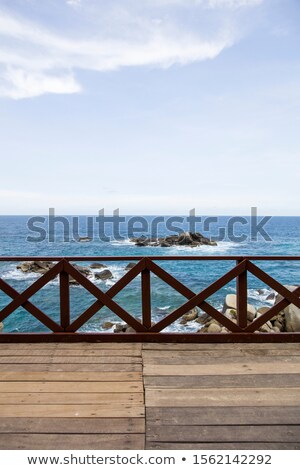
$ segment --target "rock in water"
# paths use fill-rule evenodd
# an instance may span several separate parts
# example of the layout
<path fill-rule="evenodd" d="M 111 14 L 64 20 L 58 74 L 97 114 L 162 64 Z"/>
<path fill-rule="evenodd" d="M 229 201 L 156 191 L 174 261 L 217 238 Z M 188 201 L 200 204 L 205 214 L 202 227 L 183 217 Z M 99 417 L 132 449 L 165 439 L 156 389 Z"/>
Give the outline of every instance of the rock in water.
<path fill-rule="evenodd" d="M 17 269 L 21 270 L 24 273 L 34 273 L 43 274 L 50 270 L 54 265 L 54 263 L 50 261 L 40 261 L 36 260 L 38 261 L 26 261 L 17 266 Z"/>
<path fill-rule="evenodd" d="M 215 246 L 218 244 L 214 241 L 209 240 L 211 239 L 205 237 L 201 234 L 197 232 L 196 233 L 188 232 L 184 232 L 177 235 L 173 235 L 157 238 L 143 236 L 136 238 L 132 238 L 130 242 L 134 242 L 136 246 L 158 246 L 162 247 L 179 246 L 186 246 L 195 247 L 203 245 L 208 245 Z"/>
<path fill-rule="evenodd" d="M 284 314 L 285 318 L 285 328 L 287 332 L 300 332 L 300 309 L 296 306 L 294 304 L 290 304 L 281 312 L 279 313 Z M 298 286 L 291 286 L 287 285 L 285 286 L 289 291 L 293 292 Z M 276 304 L 280 302 L 283 298 L 280 294 L 278 294 L 275 302 Z"/>
<path fill-rule="evenodd" d="M 196 306 L 195 308 L 191 310 L 182 316 L 181 324 L 186 324 L 187 322 L 195 320 L 198 316 L 198 310 Z"/>
<path fill-rule="evenodd" d="M 95 272 L 94 274 L 96 279 L 106 280 L 114 278 L 113 277 L 113 275 L 110 270 L 106 269 L 104 270 L 99 272 Z"/>
<path fill-rule="evenodd" d="M 135 265 L 136 267 L 136 263 L 132 262 L 131 262 L 127 264 L 125 268 L 125 270 L 129 270 L 133 268 Z"/>
<path fill-rule="evenodd" d="M 90 266 L 91 269 L 101 269 L 106 268 L 108 267 L 104 264 L 96 262 L 97 263 L 92 263 Z"/>

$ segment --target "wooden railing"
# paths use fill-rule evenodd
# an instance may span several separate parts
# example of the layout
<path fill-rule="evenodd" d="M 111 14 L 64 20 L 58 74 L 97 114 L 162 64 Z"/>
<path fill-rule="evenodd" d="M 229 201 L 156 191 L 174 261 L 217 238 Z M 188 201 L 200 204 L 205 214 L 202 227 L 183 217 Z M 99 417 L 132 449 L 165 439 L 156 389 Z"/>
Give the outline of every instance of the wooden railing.
<path fill-rule="evenodd" d="M 85 341 L 127 341 L 142 341 L 165 342 L 170 341 L 193 342 L 300 342 L 300 333 L 264 333 L 258 332 L 259 328 L 292 303 L 300 309 L 300 286 L 293 293 L 256 265 L 253 261 L 300 261 L 300 257 L 252 256 L 247 257 L 225 256 L 155 256 L 151 257 L 127 256 L 123 257 L 41 257 L 37 258 L 21 257 L 1 257 L 0 262 L 43 261 L 51 261 L 56 262 L 52 268 L 21 293 L 0 278 L 0 289 L 13 300 L 0 311 L 0 323 L 19 308 L 22 307 L 49 329 L 51 333 L 0 333 L 0 342 Z M 154 261 L 184 261 L 192 262 L 231 261 L 236 261 L 236 266 L 200 292 L 195 293 Z M 72 262 L 88 261 L 136 261 L 137 264 L 105 292 L 98 287 L 73 266 Z M 265 313 L 248 325 L 247 318 L 247 272 L 249 272 L 280 294 L 284 298 L 273 306 Z M 185 303 L 154 324 L 151 312 L 151 272 L 187 299 Z M 227 333 L 164 333 L 164 329 L 173 323 L 194 307 L 198 307 L 230 331 Z M 90 333 L 77 332 L 85 324 L 105 305 L 118 317 L 132 327 L 135 332 L 118 334 L 104 332 Z M 60 297 L 60 320 L 56 322 L 31 302 L 30 298 L 59 275 Z M 236 278 L 237 306 L 237 323 L 232 321 L 207 302 L 208 298 Z M 113 298 L 139 275 L 141 276 L 142 312 L 140 321 L 117 303 Z M 69 276 L 96 298 L 94 303 L 77 318 L 71 322 Z"/>

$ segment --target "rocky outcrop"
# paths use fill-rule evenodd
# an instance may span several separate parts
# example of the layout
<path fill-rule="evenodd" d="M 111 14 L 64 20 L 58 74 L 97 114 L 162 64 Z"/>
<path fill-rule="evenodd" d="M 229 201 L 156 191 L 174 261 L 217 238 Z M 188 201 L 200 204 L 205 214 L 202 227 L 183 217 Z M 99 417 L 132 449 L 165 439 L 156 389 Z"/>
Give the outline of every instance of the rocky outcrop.
<path fill-rule="evenodd" d="M 24 273 L 34 273 L 43 274 L 50 270 L 54 265 L 54 263 L 50 261 L 26 261 L 21 263 L 21 264 L 16 267 Z"/>
<path fill-rule="evenodd" d="M 277 322 L 280 323 L 280 316 L 284 317 L 285 323 L 285 331 L 290 332 L 300 332 L 300 310 L 296 305 L 292 304 L 290 304 L 279 314 L 279 318 L 277 318 Z M 289 291 L 293 292 L 298 286 L 293 286 L 287 285 L 285 286 Z M 283 298 L 280 294 L 278 294 L 275 301 L 277 305 Z"/>
<path fill-rule="evenodd" d="M 178 235 L 167 236 L 159 238 L 147 237 L 143 235 L 137 238 L 133 238 L 129 241 L 134 242 L 136 246 L 158 246 L 162 247 L 181 246 L 186 246 L 195 247 L 199 246 L 204 245 L 216 246 L 218 244 L 214 241 L 211 241 L 209 238 L 205 237 L 200 233 L 185 232 Z"/>
<path fill-rule="evenodd" d="M 48 272 L 48 271 L 56 264 L 50 261 L 40 261 L 37 260 L 33 261 L 28 261 L 24 262 L 17 266 L 17 269 L 21 270 L 25 274 L 31 273 L 44 274 Z M 86 277 L 92 277 L 92 270 L 88 267 L 74 264 L 73 266 L 83 275 Z M 71 276 L 69 276 L 69 281 L 70 285 L 78 285 L 79 283 Z"/>

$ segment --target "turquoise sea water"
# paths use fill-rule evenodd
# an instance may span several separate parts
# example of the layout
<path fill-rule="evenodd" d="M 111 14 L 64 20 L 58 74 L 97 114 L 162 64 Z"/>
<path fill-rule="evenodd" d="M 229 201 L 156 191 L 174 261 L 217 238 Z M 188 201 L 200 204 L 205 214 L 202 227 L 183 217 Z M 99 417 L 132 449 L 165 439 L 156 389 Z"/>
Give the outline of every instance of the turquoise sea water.
<path fill-rule="evenodd" d="M 264 227 L 272 241 L 266 241 L 258 234 L 257 240 L 250 240 L 250 219 L 246 225 L 239 224 L 235 225 L 235 235 L 245 235 L 246 239 L 240 243 L 227 237 L 223 240 L 218 242 L 218 246 L 203 246 L 195 248 L 183 247 L 162 248 L 158 247 L 137 247 L 129 242 L 126 224 L 121 225 L 121 234 L 125 240 L 100 241 L 98 235 L 98 228 L 95 223 L 94 240 L 86 243 L 81 243 L 72 239 L 72 232 L 69 241 L 63 241 L 61 227 L 57 224 L 54 243 L 49 241 L 49 236 L 42 242 L 28 242 L 28 235 L 36 237 L 37 233 L 31 233 L 27 226 L 28 216 L 0 216 L 0 256 L 7 256 L 129 256 L 138 255 L 153 256 L 182 255 L 186 256 L 255 255 L 266 255 L 299 256 L 300 217 L 273 217 Z M 235 261 L 206 261 L 159 261 L 160 265 L 195 292 L 199 292 L 235 265 Z M 154 320 L 158 320 L 179 306 L 185 299 L 153 275 L 151 279 L 152 301 L 152 313 Z M 255 263 L 283 284 L 300 285 L 300 261 L 265 261 Z M 59 286 L 56 278 L 29 300 L 55 320 L 59 319 Z M 15 312 L 4 321 L 4 332 L 19 331 L 49 331 L 21 307 Z M 40 276 L 37 274 L 24 274 L 15 268 L 18 263 L 8 262 L 0 262 L 0 277 L 21 292 Z M 137 317 L 141 317 L 140 277 L 138 277 L 120 293 L 114 299 L 130 313 Z M 272 300 L 266 299 L 273 290 L 249 274 L 248 287 L 248 301 L 258 306 L 272 304 Z M 71 314 L 74 319 L 94 302 L 95 298 L 79 286 L 71 286 Z M 105 291 L 124 275 L 128 261 L 117 262 L 106 261 L 108 268 L 112 271 L 114 278 L 107 281 L 93 280 L 98 287 Z M 101 331 L 103 322 L 108 320 L 118 322 L 117 316 L 104 307 L 83 327 L 81 331 Z M 221 309 L 226 294 L 235 292 L 235 283 L 232 282 L 212 296 L 209 300 L 216 308 Z M 206 236 L 216 236 L 220 228 L 228 228 L 229 217 L 219 217 L 217 222 L 212 223 L 208 234 L 199 224 L 198 230 Z M 166 330 L 195 331 L 200 327 L 196 322 L 184 327 L 177 322 Z M 79 220 L 79 235 L 86 235 L 87 219 L 82 216 Z M 0 309 L 8 304 L 11 300 L 1 291 L 0 296 Z M 169 233 L 161 223 L 159 227 L 159 236 Z M 106 226 L 106 236 L 111 234 L 110 227 Z M 88 266 L 92 263 L 87 261 L 79 264 Z M 154 218 L 147 217 L 148 223 Z M 70 227 L 73 221 L 69 216 Z"/>

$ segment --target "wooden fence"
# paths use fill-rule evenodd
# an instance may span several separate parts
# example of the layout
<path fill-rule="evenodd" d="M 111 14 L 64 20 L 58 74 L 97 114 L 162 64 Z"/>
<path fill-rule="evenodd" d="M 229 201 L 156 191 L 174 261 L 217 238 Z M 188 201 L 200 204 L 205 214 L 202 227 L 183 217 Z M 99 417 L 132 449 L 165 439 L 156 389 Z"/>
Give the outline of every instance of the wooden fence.
<path fill-rule="evenodd" d="M 0 289 L 13 300 L 0 311 L 0 323 L 20 307 L 24 308 L 51 331 L 47 333 L 0 333 L 0 342 L 24 342 L 65 341 L 132 342 L 137 341 L 154 342 L 300 342 L 300 333 L 262 333 L 258 331 L 260 327 L 275 316 L 291 303 L 300 309 L 300 286 L 292 292 L 256 265 L 254 261 L 300 261 L 300 257 L 283 257 L 259 256 L 255 257 L 215 256 L 156 256 L 152 257 L 128 256 L 126 257 L 41 257 L 37 258 L 21 257 L 1 257 L 0 262 L 43 261 L 54 261 L 53 267 L 20 293 L 5 281 L 0 278 Z M 197 262 L 230 261 L 236 262 L 236 266 L 200 292 L 194 292 L 155 262 L 157 261 L 180 261 Z M 135 261 L 136 263 L 124 276 L 105 292 L 77 270 L 72 263 L 83 261 Z M 248 325 L 247 320 L 247 273 L 250 273 L 281 295 L 283 299 L 273 306 L 265 313 Z M 186 298 L 185 303 L 154 324 L 151 312 L 151 272 Z M 230 331 L 226 333 L 209 333 L 203 334 L 186 332 L 182 333 L 167 333 L 162 331 L 194 307 L 198 307 Z M 104 306 L 108 307 L 119 319 L 131 326 L 135 333 L 111 333 L 105 332 L 89 333 L 77 332 Z M 59 275 L 60 303 L 60 317 L 57 323 L 30 301 L 31 297 Z M 237 323 L 233 322 L 209 303 L 207 299 L 236 278 L 237 306 Z M 140 321 L 117 303 L 113 298 L 120 292 L 134 279 L 140 275 L 141 279 L 142 313 Z M 71 321 L 69 276 L 96 298 L 94 303 L 75 319 Z"/>

